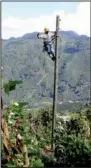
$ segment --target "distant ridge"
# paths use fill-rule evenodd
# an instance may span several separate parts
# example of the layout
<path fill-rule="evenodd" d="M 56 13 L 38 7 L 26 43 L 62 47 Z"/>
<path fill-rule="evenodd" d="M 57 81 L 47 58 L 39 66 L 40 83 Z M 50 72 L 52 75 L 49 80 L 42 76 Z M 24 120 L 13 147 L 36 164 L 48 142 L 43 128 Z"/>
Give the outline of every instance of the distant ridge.
<path fill-rule="evenodd" d="M 79 35 L 75 32 L 70 30 L 71 31 L 66 31 L 60 30 L 59 33 L 59 35 L 63 36 L 64 36 L 64 35 L 69 37 L 67 38 L 72 38 L 81 37 L 85 39 L 90 37 L 86 35 Z M 29 39 L 37 39 L 37 33 L 39 32 L 35 31 L 37 32 L 27 33 L 20 37 L 14 38 L 16 37 L 12 37 L 6 40 L 12 41 L 24 39 L 26 40 Z M 3 40 L 7 41 L 4 39 L 3 39 Z"/>

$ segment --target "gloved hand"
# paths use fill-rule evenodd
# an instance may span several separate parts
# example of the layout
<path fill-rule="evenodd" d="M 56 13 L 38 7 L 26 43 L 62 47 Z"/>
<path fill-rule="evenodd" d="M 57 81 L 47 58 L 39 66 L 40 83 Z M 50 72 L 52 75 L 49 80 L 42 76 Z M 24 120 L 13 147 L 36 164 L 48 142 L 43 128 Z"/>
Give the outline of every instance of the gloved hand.
<path fill-rule="evenodd" d="M 38 39 L 39 37 L 39 32 L 37 35 Z"/>

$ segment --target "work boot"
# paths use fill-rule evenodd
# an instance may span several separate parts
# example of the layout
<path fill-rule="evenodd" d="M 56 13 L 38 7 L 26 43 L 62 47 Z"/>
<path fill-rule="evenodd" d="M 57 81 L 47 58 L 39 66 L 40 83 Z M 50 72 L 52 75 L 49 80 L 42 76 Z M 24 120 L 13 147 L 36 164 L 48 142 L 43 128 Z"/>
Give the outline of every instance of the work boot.
<path fill-rule="evenodd" d="M 55 57 L 52 57 L 53 62 L 55 59 Z"/>

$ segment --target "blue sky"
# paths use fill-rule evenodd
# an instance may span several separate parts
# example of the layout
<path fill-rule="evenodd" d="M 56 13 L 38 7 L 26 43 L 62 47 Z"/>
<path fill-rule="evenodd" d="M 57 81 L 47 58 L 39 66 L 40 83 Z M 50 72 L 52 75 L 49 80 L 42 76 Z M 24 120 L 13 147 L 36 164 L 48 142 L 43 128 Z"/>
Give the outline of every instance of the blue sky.
<path fill-rule="evenodd" d="M 43 14 L 43 15 L 47 15 L 46 14 L 48 15 L 50 14 L 55 10 L 63 10 L 67 13 L 70 13 L 68 12 L 72 13 L 76 12 L 76 7 L 78 6 L 79 2 L 2 2 L 2 12 L 3 16 L 6 16 L 11 15 L 16 17 L 19 16 L 22 18 L 23 16 L 23 18 L 30 17 L 30 16 L 33 17 L 39 16 Z"/>
<path fill-rule="evenodd" d="M 35 31 L 39 31 L 39 32 L 43 31 L 44 27 L 47 26 L 51 31 L 55 31 L 55 23 L 56 15 L 59 15 L 61 19 L 61 25 L 60 29 L 63 30 L 67 31 L 70 30 L 74 31 L 79 34 L 90 35 L 90 2 L 2 2 L 2 38 L 6 38 L 5 39 L 12 37 L 19 37 L 27 33 L 30 33 Z"/>

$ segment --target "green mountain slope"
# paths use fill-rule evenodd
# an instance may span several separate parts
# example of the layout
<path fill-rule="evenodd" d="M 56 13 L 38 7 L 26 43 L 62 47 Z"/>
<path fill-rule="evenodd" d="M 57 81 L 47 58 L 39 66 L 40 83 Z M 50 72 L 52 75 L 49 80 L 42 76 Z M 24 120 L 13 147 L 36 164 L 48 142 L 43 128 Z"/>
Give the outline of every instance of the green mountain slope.
<path fill-rule="evenodd" d="M 20 38 L 11 38 L 7 40 L 3 40 L 3 47 L 2 51 L 3 57 L 3 65 L 4 69 L 3 72 L 3 76 L 4 80 L 8 80 L 10 79 L 15 80 L 22 79 L 24 84 L 17 86 L 17 90 L 12 93 L 11 94 L 11 98 L 16 99 L 22 101 L 28 101 L 30 106 L 34 107 L 39 105 L 43 103 L 44 102 L 48 102 L 46 103 L 52 102 L 53 94 L 53 73 L 54 69 L 53 66 L 54 64 L 52 60 L 46 54 L 45 57 L 42 51 L 43 41 L 37 39 L 36 36 L 37 32 L 35 32 L 31 34 L 27 34 Z M 63 31 L 61 33 L 61 41 L 58 42 L 60 59 L 59 60 L 59 74 L 58 97 L 58 102 L 63 101 L 70 101 L 68 100 L 78 101 L 76 100 L 86 101 L 89 99 L 90 95 L 90 38 L 86 36 L 79 36 L 75 33 L 70 31 L 67 32 Z M 5 104 L 7 99 L 7 98 L 4 94 L 4 98 Z M 41 78 L 43 78 L 43 81 L 41 81 Z M 45 76 L 45 78 L 42 77 Z"/>

